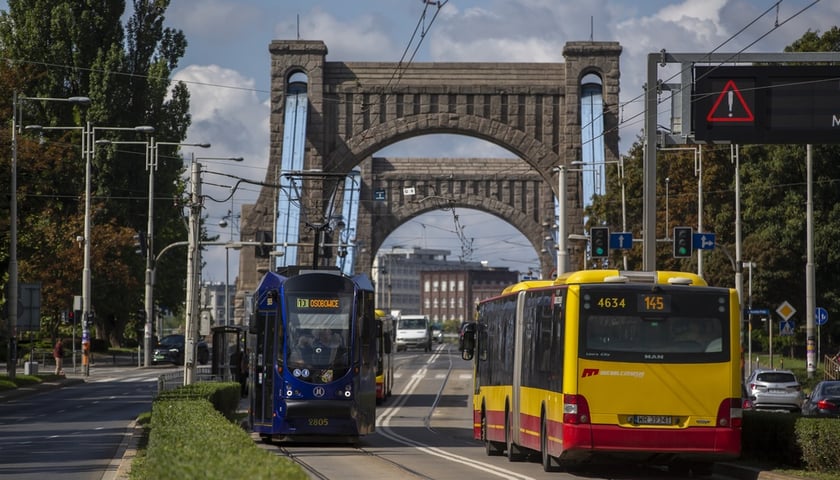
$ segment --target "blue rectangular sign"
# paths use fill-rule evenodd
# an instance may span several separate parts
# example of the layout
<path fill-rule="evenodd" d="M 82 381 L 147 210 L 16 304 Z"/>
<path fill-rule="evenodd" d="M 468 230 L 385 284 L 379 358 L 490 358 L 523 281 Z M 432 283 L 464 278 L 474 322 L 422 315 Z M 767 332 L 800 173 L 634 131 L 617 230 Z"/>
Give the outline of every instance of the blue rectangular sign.
<path fill-rule="evenodd" d="M 632 233 L 628 232 L 619 232 L 617 233 L 610 233 L 609 245 L 610 249 L 631 249 L 633 241 L 632 237 Z"/>
<path fill-rule="evenodd" d="M 714 233 L 701 232 L 699 233 L 693 233 L 693 243 L 692 248 L 698 250 L 710 250 L 714 249 L 716 239 Z"/>
<path fill-rule="evenodd" d="M 381 201 L 387 200 L 386 199 L 386 191 L 384 190 L 375 190 L 374 193 L 374 200 Z"/>

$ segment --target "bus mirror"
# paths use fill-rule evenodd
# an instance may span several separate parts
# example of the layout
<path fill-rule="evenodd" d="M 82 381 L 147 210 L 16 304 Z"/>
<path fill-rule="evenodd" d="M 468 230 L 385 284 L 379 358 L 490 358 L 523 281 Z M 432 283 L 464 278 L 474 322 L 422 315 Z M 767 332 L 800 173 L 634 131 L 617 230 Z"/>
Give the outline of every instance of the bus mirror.
<path fill-rule="evenodd" d="M 459 349 L 462 355 L 462 359 L 466 360 L 470 360 L 474 357 L 476 324 L 474 323 L 467 323 L 462 327 L 459 339 Z"/>

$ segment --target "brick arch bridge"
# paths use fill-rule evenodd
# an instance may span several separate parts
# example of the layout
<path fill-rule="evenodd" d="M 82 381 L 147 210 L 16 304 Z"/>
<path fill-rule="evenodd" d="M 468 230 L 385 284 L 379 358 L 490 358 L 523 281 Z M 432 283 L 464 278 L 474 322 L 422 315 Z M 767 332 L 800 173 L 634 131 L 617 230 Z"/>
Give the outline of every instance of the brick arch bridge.
<path fill-rule="evenodd" d="M 338 174 L 346 174 L 357 166 L 362 168 L 359 219 L 355 234 L 356 244 L 364 247 L 355 252 L 355 271 L 370 271 L 373 256 L 388 234 L 407 220 L 434 208 L 400 198 L 402 186 L 415 186 L 418 197 L 445 197 L 455 206 L 487 211 L 515 226 L 530 240 L 537 253 L 543 248 L 546 220 L 554 218 L 553 196 L 558 192 L 556 166 L 581 159 L 580 89 L 582 77 L 593 73 L 601 78 L 604 109 L 604 161 L 618 160 L 617 114 L 620 46 L 615 42 L 569 42 L 563 47 L 564 63 L 412 63 L 405 67 L 392 62 L 326 62 L 327 47 L 322 41 L 274 41 L 270 44 L 271 68 L 270 158 L 265 183 L 278 186 L 284 137 L 287 82 L 293 73 L 303 72 L 307 77 L 308 115 L 303 169 L 319 169 L 327 174 L 322 177 L 308 177 L 304 182 L 303 212 L 323 216 Z M 386 146 L 413 137 L 437 133 L 458 134 L 490 141 L 519 157 L 503 169 L 489 170 L 476 159 L 438 159 L 434 166 L 427 161 L 400 161 L 399 170 L 377 170 L 386 165 L 371 156 Z M 255 204 L 242 206 L 240 237 L 243 241 L 257 240 L 259 231 L 273 231 L 278 188 L 263 187 Z M 269 259 L 257 258 L 255 247 L 241 249 L 237 291 L 237 311 L 241 308 L 244 294 L 255 290 L 263 270 L 270 268 Z M 570 233 L 582 233 L 579 185 L 574 175 L 568 175 L 566 206 Z M 312 263 L 315 233 L 301 225 L 298 255 L 299 264 Z M 383 206 L 373 199 L 374 189 L 387 188 L 389 200 Z M 541 255 L 543 272 L 552 270 L 554 255 Z"/>

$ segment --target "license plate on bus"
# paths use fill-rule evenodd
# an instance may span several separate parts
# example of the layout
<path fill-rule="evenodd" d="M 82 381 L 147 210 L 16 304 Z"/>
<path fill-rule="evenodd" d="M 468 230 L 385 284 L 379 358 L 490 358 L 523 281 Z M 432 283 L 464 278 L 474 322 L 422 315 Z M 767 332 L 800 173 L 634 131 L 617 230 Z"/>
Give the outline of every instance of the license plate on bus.
<path fill-rule="evenodd" d="M 636 425 L 673 425 L 673 416 L 653 415 L 631 415 L 629 418 L 629 422 Z"/>

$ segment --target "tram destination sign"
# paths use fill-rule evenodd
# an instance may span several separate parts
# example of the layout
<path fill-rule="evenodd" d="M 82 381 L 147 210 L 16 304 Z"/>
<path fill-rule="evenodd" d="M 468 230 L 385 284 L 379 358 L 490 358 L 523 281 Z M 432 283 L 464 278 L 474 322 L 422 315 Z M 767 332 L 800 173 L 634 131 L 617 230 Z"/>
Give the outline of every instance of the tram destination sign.
<path fill-rule="evenodd" d="M 693 94 L 692 117 L 695 139 L 702 142 L 725 141 L 742 144 L 840 144 L 840 66 L 813 66 L 768 65 L 756 66 L 695 67 L 695 81 Z"/>

